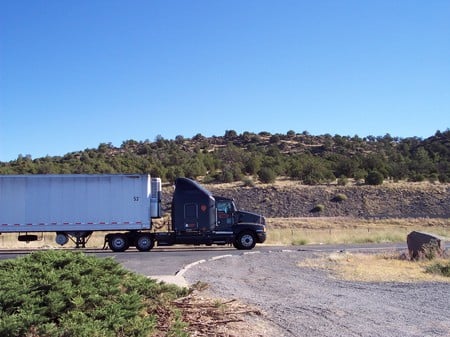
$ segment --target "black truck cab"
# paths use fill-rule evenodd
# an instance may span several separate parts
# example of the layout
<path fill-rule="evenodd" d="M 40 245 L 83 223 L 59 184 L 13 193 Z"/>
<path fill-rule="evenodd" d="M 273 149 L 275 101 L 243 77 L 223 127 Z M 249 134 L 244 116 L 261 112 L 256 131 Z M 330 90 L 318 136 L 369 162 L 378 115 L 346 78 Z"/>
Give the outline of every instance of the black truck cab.
<path fill-rule="evenodd" d="M 172 202 L 172 234 L 170 240 L 174 240 L 174 244 L 232 244 L 239 249 L 253 249 L 256 243 L 263 243 L 266 238 L 266 233 L 265 218 L 261 215 L 237 210 L 234 200 L 218 196 L 213 196 L 210 192 L 193 180 L 186 178 L 178 178 L 175 183 L 175 190 Z"/>

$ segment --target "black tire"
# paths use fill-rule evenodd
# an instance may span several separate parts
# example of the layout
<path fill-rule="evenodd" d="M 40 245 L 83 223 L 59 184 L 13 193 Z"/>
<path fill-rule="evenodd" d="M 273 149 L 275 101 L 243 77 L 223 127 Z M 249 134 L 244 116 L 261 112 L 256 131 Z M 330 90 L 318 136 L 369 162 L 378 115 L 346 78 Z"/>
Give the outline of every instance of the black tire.
<path fill-rule="evenodd" d="M 58 245 L 62 246 L 68 243 L 69 239 L 68 235 L 64 232 L 57 232 L 57 234 L 55 240 Z"/>
<path fill-rule="evenodd" d="M 115 252 L 123 252 L 129 248 L 129 244 L 127 236 L 123 234 L 114 234 L 109 236 L 108 241 L 110 249 Z"/>
<path fill-rule="evenodd" d="M 236 248 L 242 250 L 250 250 L 254 248 L 256 244 L 256 238 L 255 234 L 249 231 L 245 231 L 238 234 L 234 243 L 233 243 Z"/>
<path fill-rule="evenodd" d="M 150 235 L 146 234 L 142 234 L 137 237 L 135 245 L 138 250 L 142 252 L 150 251 L 154 246 L 154 240 Z"/>

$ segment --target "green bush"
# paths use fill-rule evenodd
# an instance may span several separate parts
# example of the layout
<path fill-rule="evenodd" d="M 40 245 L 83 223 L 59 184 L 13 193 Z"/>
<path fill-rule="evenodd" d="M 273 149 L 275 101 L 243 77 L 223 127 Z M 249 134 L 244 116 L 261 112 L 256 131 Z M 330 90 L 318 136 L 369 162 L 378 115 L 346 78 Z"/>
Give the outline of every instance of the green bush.
<path fill-rule="evenodd" d="M 337 185 L 340 186 L 346 186 L 348 183 L 348 178 L 344 176 L 340 176 L 337 180 Z"/>
<path fill-rule="evenodd" d="M 448 263 L 436 263 L 426 268 L 426 272 L 429 273 L 440 275 L 447 277 L 450 277 L 450 261 L 446 262 Z"/>
<path fill-rule="evenodd" d="M 246 177 L 242 179 L 243 185 L 243 187 L 255 187 L 255 184 L 253 180 L 249 177 Z"/>
<path fill-rule="evenodd" d="M 185 294 L 187 290 L 162 284 L 127 271 L 112 259 L 101 259 L 79 253 L 59 251 L 47 251 L 34 253 L 24 257 L 0 262 L 0 336 L 5 337 L 27 336 L 66 337 L 111 337 L 124 336 L 147 337 L 156 330 L 157 310 L 168 305 L 168 301 Z"/>
<path fill-rule="evenodd" d="M 425 178 L 423 174 L 417 173 L 418 174 L 414 174 L 410 177 L 409 181 L 414 182 L 421 182 L 425 181 Z"/>
<path fill-rule="evenodd" d="M 384 175 L 377 171 L 370 171 L 367 175 L 365 179 L 365 183 L 369 185 L 380 185 L 382 184 L 384 180 Z"/>
<path fill-rule="evenodd" d="M 272 183 L 275 181 L 276 175 L 276 174 L 273 169 L 272 169 L 268 167 L 263 167 L 258 173 L 258 177 L 262 183 Z"/>
<path fill-rule="evenodd" d="M 315 213 L 323 212 L 325 210 L 325 206 L 322 204 L 318 204 L 312 208 L 310 212 Z"/>
<path fill-rule="evenodd" d="M 299 239 L 293 240 L 291 244 L 295 246 L 299 246 L 306 245 L 308 244 L 308 240 L 304 238 Z"/>
<path fill-rule="evenodd" d="M 331 199 L 334 202 L 341 202 L 347 200 L 348 198 L 345 194 L 341 193 L 340 193 L 336 195 Z"/>

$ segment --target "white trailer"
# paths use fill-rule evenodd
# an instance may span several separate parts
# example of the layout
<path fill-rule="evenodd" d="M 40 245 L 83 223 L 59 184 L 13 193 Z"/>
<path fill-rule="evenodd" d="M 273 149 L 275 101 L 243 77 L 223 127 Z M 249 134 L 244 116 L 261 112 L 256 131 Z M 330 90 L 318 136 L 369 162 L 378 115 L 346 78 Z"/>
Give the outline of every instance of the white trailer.
<path fill-rule="evenodd" d="M 56 241 L 63 246 L 71 238 L 79 246 L 84 246 L 93 231 L 117 231 L 124 230 L 131 231 L 135 237 L 138 249 L 147 250 L 154 244 L 148 232 L 152 227 L 151 218 L 161 217 L 160 209 L 161 180 L 157 178 L 152 178 L 148 175 L 2 175 L 0 179 L 0 233 L 25 233 L 19 236 L 19 240 L 32 241 L 38 237 L 27 233 L 48 232 L 57 232 Z M 110 236 L 109 240 L 114 240 L 115 236 Z"/>
<path fill-rule="evenodd" d="M 186 178 L 176 178 L 172 201 L 171 226 L 167 232 L 152 231 L 152 218 L 161 218 L 161 178 L 152 178 L 148 175 L 125 174 L 119 175 L 71 175 L 0 175 L 0 233 L 17 233 L 20 241 L 33 241 L 39 239 L 36 233 L 55 232 L 57 244 L 64 245 L 71 239 L 78 247 L 84 247 L 93 232 L 98 231 L 106 232 L 105 241 L 114 252 L 122 252 L 133 246 L 142 251 L 147 251 L 153 248 L 155 242 L 160 246 L 179 244 L 197 245 L 232 244 L 239 249 L 252 249 L 256 243 L 262 243 L 266 240 L 265 218 L 261 215 L 238 210 L 232 199 L 215 196 L 194 181 Z"/>

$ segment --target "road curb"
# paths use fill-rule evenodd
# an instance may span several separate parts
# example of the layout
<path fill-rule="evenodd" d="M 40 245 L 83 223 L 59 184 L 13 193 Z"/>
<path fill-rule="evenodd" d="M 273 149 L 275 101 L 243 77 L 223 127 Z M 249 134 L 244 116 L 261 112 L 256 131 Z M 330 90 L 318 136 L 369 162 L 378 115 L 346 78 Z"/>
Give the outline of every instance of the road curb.
<path fill-rule="evenodd" d="M 188 288 L 189 286 L 188 282 L 187 282 L 183 276 L 179 275 L 151 275 L 153 276 L 148 276 L 148 278 L 153 279 L 159 282 L 174 284 L 180 287 L 184 287 Z"/>
<path fill-rule="evenodd" d="M 208 261 L 213 261 L 225 258 L 232 257 L 234 256 L 231 254 L 227 254 L 225 255 L 215 256 L 208 259 L 204 259 L 196 261 L 185 266 L 174 274 L 178 276 L 183 276 L 186 271 L 195 266 L 199 264 L 204 263 Z"/>
<path fill-rule="evenodd" d="M 174 274 L 177 276 L 183 276 L 184 273 L 192 267 L 205 262 L 208 260 L 202 259 L 189 264 L 185 266 Z"/>

